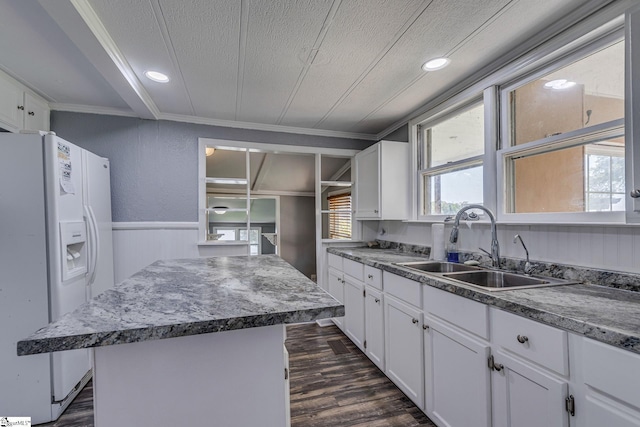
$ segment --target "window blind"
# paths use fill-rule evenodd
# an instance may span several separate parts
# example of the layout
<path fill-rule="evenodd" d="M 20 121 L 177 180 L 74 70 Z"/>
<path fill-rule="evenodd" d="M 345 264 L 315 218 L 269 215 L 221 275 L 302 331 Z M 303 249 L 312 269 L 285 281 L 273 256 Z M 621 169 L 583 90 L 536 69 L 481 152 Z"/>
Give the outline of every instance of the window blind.
<path fill-rule="evenodd" d="M 351 239 L 352 221 L 351 193 L 328 196 L 329 222 L 329 239 Z"/>

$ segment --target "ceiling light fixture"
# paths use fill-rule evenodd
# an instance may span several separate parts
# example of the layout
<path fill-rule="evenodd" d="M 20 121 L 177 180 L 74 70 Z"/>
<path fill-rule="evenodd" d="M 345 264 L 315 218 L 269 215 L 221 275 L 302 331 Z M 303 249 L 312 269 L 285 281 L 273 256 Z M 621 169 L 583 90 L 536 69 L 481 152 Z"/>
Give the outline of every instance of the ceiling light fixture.
<path fill-rule="evenodd" d="M 205 149 L 205 153 L 207 157 L 208 157 L 214 154 L 215 150 L 215 148 L 213 147 L 206 147 Z"/>
<path fill-rule="evenodd" d="M 156 71 L 149 70 L 144 73 L 146 77 L 153 81 L 161 83 L 165 83 L 169 82 L 170 79 L 167 75 L 160 72 Z"/>
<path fill-rule="evenodd" d="M 566 89 L 572 87 L 576 85 L 576 82 L 570 81 L 566 79 L 557 79 L 548 82 L 544 84 L 544 87 L 548 89 L 553 89 L 557 90 Z"/>
<path fill-rule="evenodd" d="M 451 60 L 447 58 L 441 57 L 442 58 L 438 58 L 432 59 L 426 62 L 422 65 L 422 69 L 425 71 L 432 71 L 441 69 L 447 66 L 451 61 Z"/>
<path fill-rule="evenodd" d="M 213 208 L 213 212 L 216 214 L 225 214 L 229 208 L 225 206 L 216 206 L 214 207 Z"/>

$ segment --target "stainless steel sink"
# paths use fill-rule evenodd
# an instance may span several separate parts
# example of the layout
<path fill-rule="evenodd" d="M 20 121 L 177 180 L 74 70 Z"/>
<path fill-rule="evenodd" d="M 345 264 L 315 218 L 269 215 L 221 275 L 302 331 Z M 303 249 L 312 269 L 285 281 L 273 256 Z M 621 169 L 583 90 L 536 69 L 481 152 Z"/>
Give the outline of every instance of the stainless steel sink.
<path fill-rule="evenodd" d="M 499 291 L 554 286 L 572 284 L 576 282 L 553 278 L 529 276 L 513 273 L 499 271 L 485 270 L 480 271 L 443 274 L 444 277 L 462 282 L 465 284 L 478 287 L 488 291 Z"/>
<path fill-rule="evenodd" d="M 482 271 L 480 268 L 463 264 L 438 261 L 417 261 L 415 262 L 396 263 L 398 265 L 417 270 L 424 272 L 437 273 L 449 273 L 453 272 L 476 271 Z"/>

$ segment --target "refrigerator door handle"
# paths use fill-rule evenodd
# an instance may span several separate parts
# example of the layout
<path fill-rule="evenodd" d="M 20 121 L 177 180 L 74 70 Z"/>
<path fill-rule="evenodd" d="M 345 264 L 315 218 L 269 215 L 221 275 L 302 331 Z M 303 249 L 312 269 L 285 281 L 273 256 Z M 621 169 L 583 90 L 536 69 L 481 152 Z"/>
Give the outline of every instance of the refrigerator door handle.
<path fill-rule="evenodd" d="M 96 276 L 100 254 L 100 234 L 96 217 L 92 207 L 88 206 L 89 211 L 94 232 L 94 243 L 95 249 L 93 253 L 94 260 L 93 261 L 93 267 L 91 276 L 88 284 L 91 285 L 94 283 Z"/>
<path fill-rule="evenodd" d="M 92 283 L 92 278 L 94 275 L 96 260 L 96 250 L 95 246 L 96 240 L 95 233 L 95 229 L 93 225 L 93 218 L 92 218 L 89 206 L 85 205 L 84 208 L 85 213 L 84 217 L 87 224 L 88 232 L 88 251 L 89 255 L 88 270 L 87 274 L 88 276 L 87 287 Z"/>

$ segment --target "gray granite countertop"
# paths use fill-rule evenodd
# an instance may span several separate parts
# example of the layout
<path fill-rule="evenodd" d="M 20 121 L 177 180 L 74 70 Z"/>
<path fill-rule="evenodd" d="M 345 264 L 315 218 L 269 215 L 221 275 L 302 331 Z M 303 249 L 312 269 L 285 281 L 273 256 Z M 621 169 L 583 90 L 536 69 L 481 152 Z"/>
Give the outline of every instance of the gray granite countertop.
<path fill-rule="evenodd" d="M 412 279 L 428 285 L 526 317 L 553 326 L 640 354 L 640 293 L 636 292 L 591 284 L 577 284 L 544 288 L 513 290 L 498 292 L 485 291 L 432 275 L 419 273 L 394 264 L 398 262 L 403 262 L 426 258 L 415 255 L 391 250 L 357 247 L 359 248 L 329 248 L 328 252 Z"/>
<path fill-rule="evenodd" d="M 136 342 L 280 324 L 301 322 L 344 315 L 344 306 L 275 254 L 265 256 L 205 258 L 157 261 L 118 285 L 19 342 L 17 346 L 18 354 L 23 355 Z"/>

